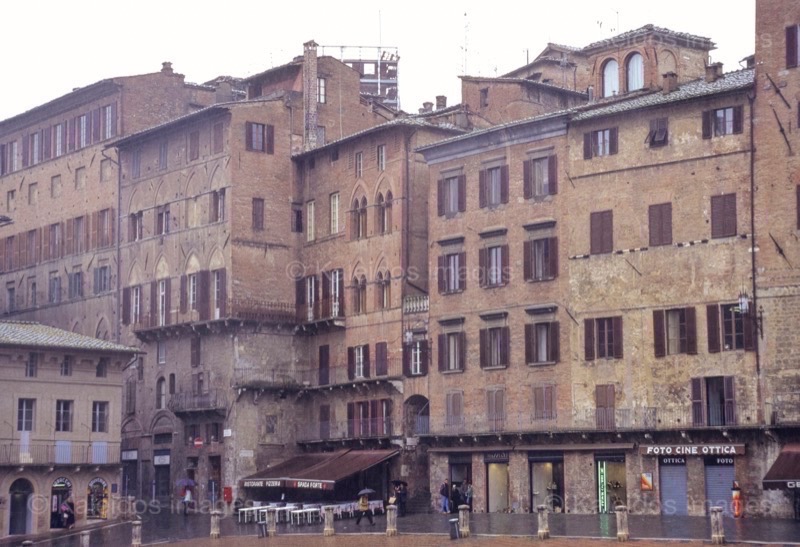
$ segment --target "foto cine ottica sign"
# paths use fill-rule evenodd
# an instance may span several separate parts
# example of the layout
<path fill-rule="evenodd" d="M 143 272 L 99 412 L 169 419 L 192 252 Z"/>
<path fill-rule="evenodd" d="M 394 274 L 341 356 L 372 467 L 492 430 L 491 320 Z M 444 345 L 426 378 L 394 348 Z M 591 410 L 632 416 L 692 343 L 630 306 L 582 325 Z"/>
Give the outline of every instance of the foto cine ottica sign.
<path fill-rule="evenodd" d="M 726 455 L 745 455 L 745 444 L 701 444 L 699 445 L 650 445 L 644 446 L 640 445 L 639 450 L 640 455 L 657 456 L 669 456 L 673 455 L 686 456 L 703 456 Z"/>

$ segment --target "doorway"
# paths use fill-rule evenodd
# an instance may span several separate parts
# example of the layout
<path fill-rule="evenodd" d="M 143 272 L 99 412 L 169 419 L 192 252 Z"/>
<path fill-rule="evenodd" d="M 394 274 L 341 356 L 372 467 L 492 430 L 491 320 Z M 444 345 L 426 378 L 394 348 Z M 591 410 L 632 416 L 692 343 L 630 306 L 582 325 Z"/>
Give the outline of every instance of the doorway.
<path fill-rule="evenodd" d="M 33 492 L 33 486 L 29 480 L 20 478 L 14 481 L 9 489 L 10 507 L 9 535 L 22 535 L 31 533 L 32 529 L 32 514 L 30 510 L 30 503 Z"/>
<path fill-rule="evenodd" d="M 52 484 L 51 488 L 50 517 L 50 529 L 59 529 L 64 527 L 64 522 L 61 516 L 60 508 L 62 503 L 66 501 L 71 494 L 72 488 L 72 483 L 67 477 L 58 477 Z"/>
<path fill-rule="evenodd" d="M 487 491 L 488 497 L 487 502 L 488 512 L 508 512 L 509 506 L 509 465 L 506 463 L 487 463 Z"/>
<path fill-rule="evenodd" d="M 627 505 L 627 489 L 624 454 L 619 455 L 596 455 L 596 475 L 598 491 L 598 513 L 614 513 L 618 505 Z"/>
<path fill-rule="evenodd" d="M 552 456 L 536 455 L 529 456 L 530 466 L 530 480 L 531 502 L 530 513 L 536 513 L 538 505 L 545 505 L 549 511 L 559 513 L 563 511 L 564 495 L 564 473 L 563 456 Z"/>
<path fill-rule="evenodd" d="M 221 470 L 221 456 L 209 456 L 208 460 L 209 462 L 209 466 L 208 495 L 214 504 L 220 496 Z"/>

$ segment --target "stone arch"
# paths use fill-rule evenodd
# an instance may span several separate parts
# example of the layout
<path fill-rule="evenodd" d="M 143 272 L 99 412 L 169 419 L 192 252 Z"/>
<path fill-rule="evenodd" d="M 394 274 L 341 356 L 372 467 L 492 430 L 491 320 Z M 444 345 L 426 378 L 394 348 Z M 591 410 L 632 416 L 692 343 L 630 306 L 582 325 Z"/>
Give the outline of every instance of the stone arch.
<path fill-rule="evenodd" d="M 122 423 L 121 430 L 121 434 L 123 438 L 127 436 L 132 436 L 143 432 L 143 428 L 138 418 L 134 417 L 127 417 Z"/>
<path fill-rule="evenodd" d="M 127 208 L 128 214 L 142 211 L 148 207 L 144 201 L 146 193 L 138 188 L 133 190 L 133 191 L 128 201 Z"/>
<path fill-rule="evenodd" d="M 129 269 L 127 277 L 127 286 L 134 286 L 142 284 L 144 281 L 144 276 L 141 268 L 137 260 L 135 260 Z"/>
<path fill-rule="evenodd" d="M 196 251 L 191 250 L 188 255 L 184 267 L 183 272 L 186 274 L 193 274 L 199 272 L 202 268 L 200 259 Z"/>
<path fill-rule="evenodd" d="M 215 247 L 212 252 L 210 256 L 209 263 L 209 269 L 213 271 L 214 270 L 221 269 L 225 268 L 225 258 L 222 252 L 219 247 Z"/>
<path fill-rule="evenodd" d="M 102 315 L 95 328 L 94 337 L 99 339 L 108 341 L 110 338 L 110 326 L 108 320 Z"/>
<path fill-rule="evenodd" d="M 427 434 L 430 430 L 430 401 L 424 396 L 420 394 L 414 394 L 407 398 L 403 404 L 403 418 L 405 427 L 404 430 L 413 432 L 415 434 Z"/>
<path fill-rule="evenodd" d="M 153 193 L 154 199 L 153 206 L 163 205 L 169 201 L 168 186 L 164 178 L 161 178 L 156 184 L 155 190 Z"/>
<path fill-rule="evenodd" d="M 24 477 L 17 477 L 10 486 L 8 491 L 9 503 L 9 535 L 22 535 L 32 533 L 35 528 L 35 515 L 33 514 L 31 501 L 35 492 L 34 485 L 34 481 Z"/>
<path fill-rule="evenodd" d="M 602 97 L 611 97 L 620 93 L 619 79 L 619 64 L 615 57 L 604 59 L 601 65 L 601 83 Z"/>
<path fill-rule="evenodd" d="M 660 75 L 668 72 L 678 73 L 677 58 L 674 52 L 668 49 L 665 49 L 658 52 L 658 71 Z"/>
<path fill-rule="evenodd" d="M 359 181 L 354 185 L 349 198 L 348 204 L 352 204 L 357 197 L 360 202 L 360 197 L 368 195 L 369 191 L 368 193 L 366 186 L 363 181 Z"/>
<path fill-rule="evenodd" d="M 170 277 L 170 270 L 166 259 L 163 255 L 158 258 L 154 272 L 154 279 L 161 279 Z"/>
<path fill-rule="evenodd" d="M 83 335 L 81 322 L 77 319 L 73 324 L 71 330 L 71 332 L 81 334 Z"/>
<path fill-rule="evenodd" d="M 164 409 L 161 409 L 153 416 L 149 430 L 151 434 L 165 433 L 170 432 L 175 432 L 175 423 L 168 411 Z"/>
<path fill-rule="evenodd" d="M 224 172 L 220 164 L 216 164 L 213 169 L 211 175 L 209 179 L 209 190 L 216 190 L 225 187 L 224 178 Z"/>
<path fill-rule="evenodd" d="M 634 50 L 627 55 L 624 62 L 625 89 L 628 92 L 636 91 L 645 88 L 645 57 L 640 51 Z"/>
<path fill-rule="evenodd" d="M 184 188 L 185 192 L 184 196 L 186 227 L 189 228 L 199 226 L 203 223 L 203 219 L 208 217 L 205 208 L 206 202 L 203 198 L 203 195 L 207 189 L 205 188 L 201 177 L 196 175 L 194 171 L 190 175 Z"/>

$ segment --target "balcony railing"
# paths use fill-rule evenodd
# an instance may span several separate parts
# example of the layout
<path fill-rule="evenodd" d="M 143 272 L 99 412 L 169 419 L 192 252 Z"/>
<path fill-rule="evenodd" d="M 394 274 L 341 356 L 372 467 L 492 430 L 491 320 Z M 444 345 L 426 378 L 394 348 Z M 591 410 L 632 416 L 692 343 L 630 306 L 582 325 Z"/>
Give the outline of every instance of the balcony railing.
<path fill-rule="evenodd" d="M 405 314 L 429 312 L 429 295 L 413 295 L 411 296 L 406 296 L 403 301 L 403 313 Z"/>
<path fill-rule="evenodd" d="M 192 310 L 182 313 L 177 309 L 171 310 L 162 317 L 158 316 L 153 317 L 148 313 L 141 314 L 133 324 L 133 328 L 136 332 L 182 325 L 196 322 L 228 318 L 269 323 L 287 323 L 294 324 L 296 320 L 296 308 L 294 304 L 280 302 L 262 301 L 247 299 L 233 299 L 227 305 L 225 310 L 209 309 L 209 318 L 201 318 L 199 310 Z"/>
<path fill-rule="evenodd" d="M 313 322 L 337 319 L 344 319 L 344 296 L 341 295 L 337 298 L 330 297 L 317 300 L 311 304 L 303 304 L 297 306 L 297 320 L 301 323 L 309 323 Z"/>
<path fill-rule="evenodd" d="M 800 401 L 788 400 L 765 404 L 765 413 L 770 425 L 781 426 L 795 426 L 800 425 Z"/>
<path fill-rule="evenodd" d="M 399 422 L 395 422 L 392 418 L 374 418 L 363 420 L 319 421 L 303 424 L 297 424 L 296 429 L 296 438 L 298 442 L 306 442 L 330 440 L 382 438 L 399 435 L 401 430 Z"/>
<path fill-rule="evenodd" d="M 345 365 L 335 365 L 327 367 L 312 367 L 292 368 L 285 366 L 274 368 L 238 368 L 234 370 L 232 383 L 233 387 L 267 388 L 282 389 L 315 388 L 400 378 L 403 374 L 403 364 L 401 358 L 391 358 L 381 362 L 371 361 L 368 366 L 364 365 L 349 367 Z"/>
<path fill-rule="evenodd" d="M 91 443 L 66 441 L 46 442 L 33 442 L 25 443 L 0 441 L 0 466 L 7 466 L 44 465 L 50 466 L 59 465 L 107 465 L 120 463 L 120 443 L 96 442 Z"/>
<path fill-rule="evenodd" d="M 763 425 L 758 407 L 741 405 L 708 405 L 700 413 L 696 407 L 689 405 L 685 407 L 673 407 L 663 408 L 649 407 L 605 409 L 578 409 L 565 413 L 542 413 L 536 416 L 532 413 L 508 414 L 489 417 L 485 416 L 419 416 L 414 432 L 419 435 L 449 435 L 540 432 L 597 431 L 628 431 L 637 430 L 648 431 L 742 427 Z"/>
<path fill-rule="evenodd" d="M 224 410 L 227 408 L 227 400 L 226 393 L 220 389 L 212 389 L 207 392 L 199 394 L 187 393 L 176 393 L 169 399 L 168 408 L 174 413 L 197 412 L 207 411 Z"/>

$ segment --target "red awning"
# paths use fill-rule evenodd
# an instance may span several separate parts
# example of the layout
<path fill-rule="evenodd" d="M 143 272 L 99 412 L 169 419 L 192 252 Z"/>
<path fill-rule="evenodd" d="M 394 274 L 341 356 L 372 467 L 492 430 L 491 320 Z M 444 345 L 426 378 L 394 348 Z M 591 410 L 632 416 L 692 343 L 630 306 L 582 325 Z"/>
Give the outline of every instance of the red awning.
<path fill-rule="evenodd" d="M 294 457 L 275 466 L 242 479 L 242 487 L 249 488 L 279 487 L 324 490 L 332 490 L 336 482 L 388 460 L 400 451 L 394 450 L 347 450 L 331 453 L 307 454 Z"/>
<path fill-rule="evenodd" d="M 778 457 L 772 465 L 767 473 L 764 477 L 762 483 L 764 489 L 793 490 L 800 491 L 800 444 L 787 444 L 782 449 Z"/>

